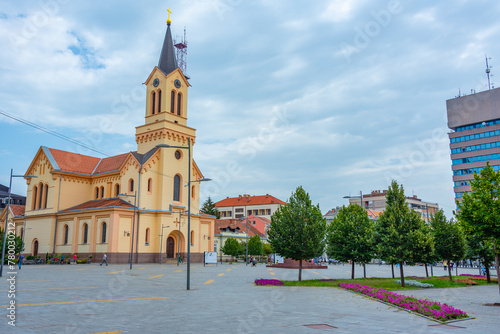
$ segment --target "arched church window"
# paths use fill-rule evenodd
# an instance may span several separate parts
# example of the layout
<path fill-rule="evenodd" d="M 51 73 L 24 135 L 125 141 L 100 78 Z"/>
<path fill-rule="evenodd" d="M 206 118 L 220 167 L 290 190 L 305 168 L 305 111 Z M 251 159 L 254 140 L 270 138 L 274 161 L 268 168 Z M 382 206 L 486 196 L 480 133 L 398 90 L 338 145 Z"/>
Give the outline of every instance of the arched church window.
<path fill-rule="evenodd" d="M 192 246 L 194 243 L 194 235 L 195 237 L 194 231 L 191 231 L 191 235 L 190 240 L 191 238 L 190 242 Z"/>
<path fill-rule="evenodd" d="M 115 195 L 117 198 L 120 193 L 120 186 L 121 185 L 117 184 L 115 186 Z"/>
<path fill-rule="evenodd" d="M 46 208 L 47 207 L 48 195 L 48 184 L 45 185 L 44 197 L 43 208 Z"/>
<path fill-rule="evenodd" d="M 100 191 L 100 197 L 101 199 L 104 198 L 104 188 L 105 187 L 101 186 Z"/>
<path fill-rule="evenodd" d="M 182 96 L 179 92 L 177 95 L 177 115 L 181 116 L 181 110 L 182 100 Z"/>
<path fill-rule="evenodd" d="M 95 199 L 97 200 L 99 197 L 99 189 L 97 186 L 95 189 Z"/>
<path fill-rule="evenodd" d="M 42 208 L 43 194 L 43 183 L 40 183 L 39 186 L 39 194 L 38 205 L 38 209 L 41 209 Z"/>
<path fill-rule="evenodd" d="M 150 239 L 150 229 L 148 228 L 146 229 L 145 240 L 145 244 L 148 245 L 149 245 Z"/>
<path fill-rule="evenodd" d="M 148 181 L 147 185 L 147 189 L 148 193 L 151 193 L 152 191 L 152 178 L 149 178 Z"/>
<path fill-rule="evenodd" d="M 88 224 L 85 223 L 83 226 L 83 244 L 87 244 L 88 240 Z"/>
<path fill-rule="evenodd" d="M 106 229 L 107 225 L 106 222 L 104 222 L 102 223 L 101 234 L 101 243 L 105 243 L 106 241 Z"/>
<path fill-rule="evenodd" d="M 161 113 L 161 105 L 162 93 L 160 89 L 158 92 L 158 113 Z"/>
<path fill-rule="evenodd" d="M 135 191 L 134 190 L 134 181 L 135 180 L 131 179 L 129 181 L 129 192 Z"/>
<path fill-rule="evenodd" d="M 64 240 L 63 244 L 65 245 L 68 244 L 69 228 L 69 226 L 68 225 L 64 225 L 63 232 Z"/>
<path fill-rule="evenodd" d="M 152 93 L 151 102 L 151 114 L 155 115 L 155 109 L 156 97 L 156 93 L 154 92 Z"/>
<path fill-rule="evenodd" d="M 33 190 L 32 203 L 32 210 L 35 210 L 36 209 L 36 205 L 37 193 L 38 189 L 37 186 L 34 186 Z"/>
<path fill-rule="evenodd" d="M 195 187 L 196 186 L 192 185 L 191 192 L 192 199 L 196 198 L 195 197 Z"/>
<path fill-rule="evenodd" d="M 176 112 L 174 111 L 175 107 L 175 91 L 172 90 L 171 93 L 171 113 L 172 113 Z"/>
<path fill-rule="evenodd" d="M 173 200 L 176 201 L 180 201 L 180 187 L 181 179 L 179 175 L 175 175 L 174 180 L 174 187 Z"/>

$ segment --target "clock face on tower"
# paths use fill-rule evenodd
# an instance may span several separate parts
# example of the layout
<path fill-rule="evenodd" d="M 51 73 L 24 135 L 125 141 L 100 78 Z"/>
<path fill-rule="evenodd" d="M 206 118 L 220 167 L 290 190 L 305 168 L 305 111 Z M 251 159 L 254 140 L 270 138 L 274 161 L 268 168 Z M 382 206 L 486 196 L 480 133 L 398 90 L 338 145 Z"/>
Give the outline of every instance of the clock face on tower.
<path fill-rule="evenodd" d="M 180 88 L 181 86 L 181 82 L 179 80 L 175 80 L 174 83 L 174 84 L 176 88 Z"/>
<path fill-rule="evenodd" d="M 157 77 L 153 82 L 154 87 L 157 87 L 159 84 L 159 80 Z"/>

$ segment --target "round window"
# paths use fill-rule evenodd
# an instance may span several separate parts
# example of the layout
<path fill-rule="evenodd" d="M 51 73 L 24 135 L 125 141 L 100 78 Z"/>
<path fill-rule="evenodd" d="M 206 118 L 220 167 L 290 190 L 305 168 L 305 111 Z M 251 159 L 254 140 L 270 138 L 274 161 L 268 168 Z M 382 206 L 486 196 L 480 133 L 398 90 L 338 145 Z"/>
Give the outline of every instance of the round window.
<path fill-rule="evenodd" d="M 175 157 L 178 161 L 181 157 L 181 153 L 178 149 L 176 152 L 175 150 Z"/>

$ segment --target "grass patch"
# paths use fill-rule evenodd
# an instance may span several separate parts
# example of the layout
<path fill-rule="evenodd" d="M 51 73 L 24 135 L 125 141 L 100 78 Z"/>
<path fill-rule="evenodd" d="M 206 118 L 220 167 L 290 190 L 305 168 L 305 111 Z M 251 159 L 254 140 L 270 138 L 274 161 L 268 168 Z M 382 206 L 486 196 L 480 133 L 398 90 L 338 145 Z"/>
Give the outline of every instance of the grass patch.
<path fill-rule="evenodd" d="M 407 290 L 422 289 L 418 287 L 407 286 L 403 289 L 400 284 L 394 283 L 398 278 L 368 278 L 366 279 L 362 278 L 355 279 L 337 279 L 330 281 L 322 281 L 318 279 L 314 280 L 304 280 L 300 282 L 296 281 L 283 281 L 285 286 L 301 286 L 324 287 L 339 287 L 341 283 L 348 283 L 379 288 L 390 291 L 401 290 Z M 424 278 L 407 277 L 406 279 L 411 279 L 416 280 L 422 283 L 429 283 L 434 285 L 434 288 L 444 288 L 465 287 L 470 285 L 463 282 L 451 281 L 442 277 L 434 277 Z M 469 279 L 480 285 L 487 285 L 488 283 L 483 280 L 479 280 Z M 464 276 L 453 276 L 453 279 L 463 280 Z M 490 284 L 496 284 L 495 282 Z"/>

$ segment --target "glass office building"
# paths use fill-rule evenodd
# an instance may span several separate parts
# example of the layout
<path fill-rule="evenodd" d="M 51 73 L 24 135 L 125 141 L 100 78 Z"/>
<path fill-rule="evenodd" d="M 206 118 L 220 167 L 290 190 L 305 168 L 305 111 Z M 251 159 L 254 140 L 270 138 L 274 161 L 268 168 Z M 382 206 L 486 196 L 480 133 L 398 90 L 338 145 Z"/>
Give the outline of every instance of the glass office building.
<path fill-rule="evenodd" d="M 450 145 L 455 198 L 460 202 L 464 193 L 470 192 L 470 181 L 473 177 L 475 172 L 479 173 L 484 168 L 488 161 L 495 171 L 500 170 L 500 88 L 498 88 L 451 99 L 446 101 L 448 121 Z"/>

